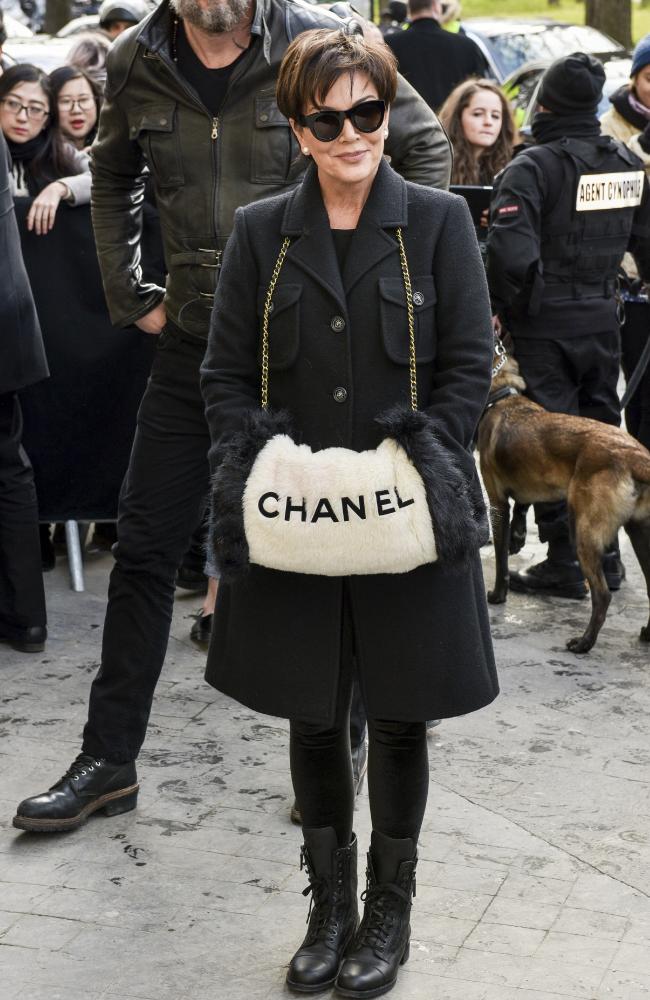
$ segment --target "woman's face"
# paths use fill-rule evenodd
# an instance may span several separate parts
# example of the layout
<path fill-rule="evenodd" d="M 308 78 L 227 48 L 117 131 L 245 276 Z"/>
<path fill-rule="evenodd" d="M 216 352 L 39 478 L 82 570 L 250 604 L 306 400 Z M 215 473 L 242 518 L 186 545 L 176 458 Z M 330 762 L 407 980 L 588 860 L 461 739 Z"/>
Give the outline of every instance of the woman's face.
<path fill-rule="evenodd" d="M 473 146 L 480 150 L 492 147 L 497 140 L 501 131 L 503 114 L 501 100 L 498 95 L 488 90 L 480 89 L 472 98 L 461 114 L 461 124 L 466 140 Z"/>
<path fill-rule="evenodd" d="M 90 85 L 85 78 L 81 77 L 67 81 L 61 88 L 58 95 L 57 106 L 60 129 L 64 136 L 73 140 L 83 140 L 93 129 L 97 120 L 97 111 L 95 99 Z"/>
<path fill-rule="evenodd" d="M 47 96 L 38 82 L 22 82 L 16 84 L 0 103 L 0 127 L 5 137 L 16 143 L 24 143 L 36 137 L 47 126 L 49 113 L 49 102 Z"/>
<path fill-rule="evenodd" d="M 356 130 L 349 118 L 345 119 L 343 130 L 337 138 L 328 142 L 319 141 L 306 126 L 298 126 L 292 119 L 291 124 L 302 149 L 307 149 L 316 164 L 321 182 L 326 179 L 337 183 L 358 184 L 373 179 L 383 155 L 388 116 L 388 110 L 381 125 L 375 132 L 367 133 Z M 304 113 L 309 114 L 323 110 L 343 111 L 367 101 L 380 99 L 377 90 L 366 74 L 357 72 L 351 77 L 348 73 L 340 75 L 324 98 L 322 107 L 307 107 Z"/>
<path fill-rule="evenodd" d="M 639 101 L 648 108 L 650 108 L 650 65 L 647 65 L 638 72 L 633 79 L 633 84 L 636 95 Z"/>

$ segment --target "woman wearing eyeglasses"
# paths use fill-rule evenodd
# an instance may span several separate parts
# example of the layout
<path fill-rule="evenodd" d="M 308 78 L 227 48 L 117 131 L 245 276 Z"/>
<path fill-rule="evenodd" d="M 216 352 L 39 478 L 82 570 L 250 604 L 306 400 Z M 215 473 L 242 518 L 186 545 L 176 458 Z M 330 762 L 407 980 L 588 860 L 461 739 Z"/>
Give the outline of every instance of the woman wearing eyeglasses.
<path fill-rule="evenodd" d="M 278 77 L 277 102 L 309 164 L 300 187 L 238 210 L 220 278 L 201 378 L 212 439 L 211 462 L 218 502 L 213 504 L 212 546 L 221 573 L 206 677 L 213 686 L 255 710 L 290 719 L 290 770 L 303 823 L 303 855 L 313 904 L 306 937 L 290 963 L 286 981 L 294 992 L 313 993 L 333 985 L 343 997 L 375 997 L 391 989 L 408 954 L 417 851 L 429 784 L 426 720 L 467 714 L 492 702 L 498 690 L 478 547 L 485 536 L 485 514 L 470 444 L 489 391 L 493 340 L 486 281 L 469 212 L 463 199 L 402 180 L 383 156 L 396 84 L 395 60 L 389 48 L 340 31 L 318 30 L 301 33 L 287 49 Z M 332 449 L 323 489 L 336 486 L 338 448 L 355 464 L 354 453 L 377 449 L 387 434 L 376 419 L 396 407 L 421 430 L 420 444 L 441 468 L 454 496 L 446 513 L 454 520 L 464 558 L 452 564 L 431 561 L 405 573 L 395 568 L 320 576 L 317 558 L 312 571 L 291 572 L 250 561 L 249 536 L 241 531 L 246 509 L 240 485 L 277 410 L 286 411 L 293 440 L 318 452 Z M 352 830 L 354 800 L 348 726 L 352 680 L 357 674 L 368 715 L 369 747 L 368 785 L 372 825 L 363 920 L 358 924 L 356 839 Z M 308 529 L 323 516 L 338 530 L 351 518 L 377 509 L 382 523 L 413 499 L 390 483 L 375 495 L 344 497 L 339 510 L 322 500 L 309 512 L 299 490 L 290 496 L 267 492 L 260 500 L 268 519 L 303 521 Z M 268 363 L 260 332 L 268 328 Z M 358 555 L 380 561 L 385 550 Z M 413 373 L 419 412 L 413 413 Z M 259 409 L 268 390 L 269 412 Z"/>
<path fill-rule="evenodd" d="M 101 100 L 99 88 L 91 78 L 82 70 L 76 67 L 67 65 L 54 70 L 49 77 L 53 104 L 56 105 L 59 129 L 64 139 L 79 150 L 87 152 L 96 136 Z"/>
<path fill-rule="evenodd" d="M 41 236 L 52 230 L 59 204 L 64 201 L 73 206 L 89 203 L 91 184 L 88 157 L 63 140 L 57 126 L 57 109 L 53 102 L 50 82 L 47 75 L 40 69 L 30 64 L 17 64 L 6 71 L 0 78 L 0 128 L 5 136 L 12 160 L 12 183 L 14 196 L 33 197 L 33 201 L 27 219 L 28 228 Z"/>

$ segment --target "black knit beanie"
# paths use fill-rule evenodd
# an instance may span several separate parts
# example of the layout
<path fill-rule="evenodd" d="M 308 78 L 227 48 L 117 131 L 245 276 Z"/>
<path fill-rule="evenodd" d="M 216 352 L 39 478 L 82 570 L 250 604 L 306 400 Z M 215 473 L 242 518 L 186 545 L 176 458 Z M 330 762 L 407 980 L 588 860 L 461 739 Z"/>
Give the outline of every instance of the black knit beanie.
<path fill-rule="evenodd" d="M 538 102 L 549 111 L 558 115 L 573 115 L 577 113 L 594 113 L 598 107 L 606 77 L 602 63 L 596 58 L 586 53 L 578 52 L 556 60 L 544 73 L 538 94 Z"/>

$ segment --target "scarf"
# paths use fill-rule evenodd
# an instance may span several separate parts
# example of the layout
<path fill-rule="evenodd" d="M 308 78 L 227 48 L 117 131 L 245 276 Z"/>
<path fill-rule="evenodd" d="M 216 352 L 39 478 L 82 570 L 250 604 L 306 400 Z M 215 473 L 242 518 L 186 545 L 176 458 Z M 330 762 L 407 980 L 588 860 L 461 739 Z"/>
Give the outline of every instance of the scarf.
<path fill-rule="evenodd" d="M 532 123 L 532 133 L 536 143 L 540 145 L 565 138 L 589 139 L 598 137 L 601 133 L 599 120 L 594 113 L 578 113 L 571 115 L 558 115 L 547 112 L 537 112 L 534 116 Z"/>
<path fill-rule="evenodd" d="M 36 181 L 32 175 L 30 165 L 33 161 L 43 150 L 47 143 L 47 136 L 46 132 L 40 132 L 37 136 L 23 143 L 17 143 L 7 138 L 7 144 L 12 161 L 14 175 L 18 184 L 23 183 L 33 197 L 46 185 Z"/>
<path fill-rule="evenodd" d="M 610 100 L 616 111 L 620 114 L 622 118 L 636 129 L 643 131 L 650 118 L 650 109 L 645 107 L 638 99 L 630 86 L 626 84 L 618 89 L 611 97 Z"/>

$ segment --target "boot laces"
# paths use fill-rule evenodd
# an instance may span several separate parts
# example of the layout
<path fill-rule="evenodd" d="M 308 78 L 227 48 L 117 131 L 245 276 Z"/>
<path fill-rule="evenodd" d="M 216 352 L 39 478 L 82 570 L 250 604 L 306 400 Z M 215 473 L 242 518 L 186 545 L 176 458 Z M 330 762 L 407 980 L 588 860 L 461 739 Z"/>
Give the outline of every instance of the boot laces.
<path fill-rule="evenodd" d="M 360 927 L 357 942 L 357 947 L 369 947 L 377 953 L 381 953 L 387 944 L 398 914 L 399 905 L 398 900 L 402 900 L 407 905 L 410 900 L 410 893 L 394 883 L 389 883 L 380 885 L 368 886 L 360 897 L 365 904 L 364 916 Z"/>
<path fill-rule="evenodd" d="M 309 925 L 313 911 L 314 919 L 310 927 L 309 938 L 312 943 L 321 938 L 326 938 L 332 945 L 339 928 L 339 923 L 335 911 L 335 905 L 341 896 L 344 875 L 342 862 L 337 865 L 336 880 L 332 894 L 329 888 L 327 879 L 322 876 L 318 876 L 311 868 L 308 854 L 303 846 L 301 850 L 301 861 L 300 868 L 306 870 L 309 881 L 309 885 L 301 892 L 304 897 L 311 895 L 309 908 L 306 921 Z"/>
<path fill-rule="evenodd" d="M 88 754 L 80 753 L 62 777 L 51 787 L 55 788 L 59 786 L 64 782 L 69 779 L 77 781 L 79 777 L 100 767 L 102 762 L 93 756 Z"/>

